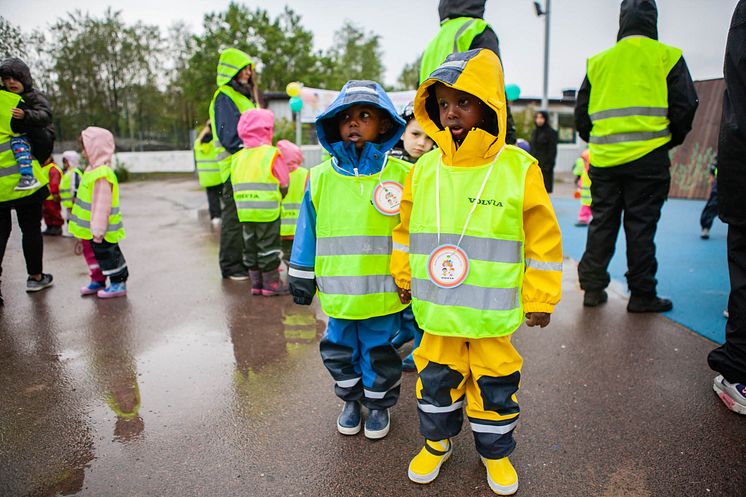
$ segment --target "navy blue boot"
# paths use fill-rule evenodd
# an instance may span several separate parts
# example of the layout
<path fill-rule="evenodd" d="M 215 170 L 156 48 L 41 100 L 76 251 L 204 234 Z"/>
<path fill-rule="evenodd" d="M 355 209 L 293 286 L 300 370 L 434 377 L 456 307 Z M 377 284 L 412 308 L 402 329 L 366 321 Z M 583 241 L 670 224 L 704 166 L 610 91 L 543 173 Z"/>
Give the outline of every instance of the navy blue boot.
<path fill-rule="evenodd" d="M 361 424 L 361 407 L 359 401 L 349 401 L 345 403 L 342 411 L 339 416 L 337 422 L 337 428 L 340 433 L 344 435 L 354 435 L 360 432 Z"/>
<path fill-rule="evenodd" d="M 380 439 L 386 436 L 389 431 L 390 425 L 389 409 L 371 409 L 365 423 L 364 433 L 366 438 L 373 439 Z"/>

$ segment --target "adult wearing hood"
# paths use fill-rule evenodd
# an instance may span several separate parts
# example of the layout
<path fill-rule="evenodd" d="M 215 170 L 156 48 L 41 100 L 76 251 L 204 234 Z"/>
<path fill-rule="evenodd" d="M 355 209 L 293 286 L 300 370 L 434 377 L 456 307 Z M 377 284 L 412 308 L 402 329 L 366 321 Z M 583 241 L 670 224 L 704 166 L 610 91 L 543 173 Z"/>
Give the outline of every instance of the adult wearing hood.
<path fill-rule="evenodd" d="M 456 52 L 463 52 L 474 49 L 485 48 L 491 50 L 500 58 L 499 41 L 497 35 L 489 24 L 484 19 L 486 0 L 439 0 L 438 10 L 441 26 L 439 32 L 429 43 L 422 55 L 419 81 L 421 85 L 429 76 L 445 59 L 450 54 Z M 508 104 L 507 109 L 507 119 L 506 144 L 516 144 L 516 133 L 511 111 Z"/>
<path fill-rule="evenodd" d="M 740 0 L 734 12 L 727 40 L 724 66 L 725 90 L 718 148 L 718 205 L 720 218 L 728 225 L 728 259 L 731 288 L 728 305 L 729 317 L 726 325 L 725 344 L 709 353 L 708 360 L 710 367 L 719 373 L 714 382 L 714 389 L 729 409 L 740 414 L 746 414 L 746 204 L 743 197 L 746 190 L 746 55 L 746 0 Z"/>
<path fill-rule="evenodd" d="M 219 264 L 223 277 L 239 280 L 248 280 L 248 273 L 243 261 L 245 253 L 243 234 L 233 198 L 234 194 L 230 179 L 232 156 L 243 148 L 243 142 L 237 131 L 238 120 L 243 112 L 260 106 L 260 95 L 254 77 L 254 63 L 248 54 L 235 48 L 228 48 L 221 52 L 217 68 L 216 83 L 218 87 L 212 98 L 209 110 L 216 157 L 219 161 L 220 176 L 223 183 L 222 196 L 221 226 Z"/>
<path fill-rule="evenodd" d="M 545 187 L 548 193 L 552 193 L 553 189 L 553 177 L 555 164 L 556 160 L 558 136 L 556 131 L 549 125 L 549 116 L 548 112 L 544 110 L 539 110 L 535 116 L 535 126 L 530 139 L 531 152 L 537 160 L 543 176 Z"/>
<path fill-rule="evenodd" d="M 613 255 L 622 216 L 626 236 L 628 269 L 626 276 L 631 295 L 627 308 L 628 312 L 663 312 L 672 309 L 672 302 L 657 295 L 655 244 L 654 239 L 658 221 L 670 187 L 670 169 L 669 149 L 682 143 L 691 126 L 698 103 L 693 83 L 680 49 L 657 42 L 657 8 L 654 0 L 625 0 L 621 3 L 618 41 L 615 46 L 590 58 L 587 63 L 587 74 L 578 93 L 575 111 L 576 127 L 582 139 L 589 142 L 592 215 L 585 252 L 578 266 L 580 285 L 585 292 L 584 306 L 594 307 L 607 301 L 605 289 L 609 283 L 608 265 Z"/>

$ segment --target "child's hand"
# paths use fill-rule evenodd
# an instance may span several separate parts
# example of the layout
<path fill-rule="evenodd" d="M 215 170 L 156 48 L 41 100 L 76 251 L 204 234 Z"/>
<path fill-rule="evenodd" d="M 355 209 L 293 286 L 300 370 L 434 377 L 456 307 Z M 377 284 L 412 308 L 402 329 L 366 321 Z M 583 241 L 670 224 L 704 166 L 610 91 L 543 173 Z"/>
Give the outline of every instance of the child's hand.
<path fill-rule="evenodd" d="M 543 328 L 549 324 L 550 320 L 551 314 L 542 312 L 531 312 L 526 314 L 526 322 L 527 326 L 532 327 L 537 325 Z"/>
<path fill-rule="evenodd" d="M 19 108 L 14 108 L 10 111 L 12 112 L 12 117 L 18 119 L 24 119 L 25 115 L 25 113 L 23 109 Z"/>
<path fill-rule="evenodd" d="M 411 291 L 406 289 L 403 289 L 397 286 L 397 290 L 399 298 L 402 304 L 409 304 L 411 301 Z"/>

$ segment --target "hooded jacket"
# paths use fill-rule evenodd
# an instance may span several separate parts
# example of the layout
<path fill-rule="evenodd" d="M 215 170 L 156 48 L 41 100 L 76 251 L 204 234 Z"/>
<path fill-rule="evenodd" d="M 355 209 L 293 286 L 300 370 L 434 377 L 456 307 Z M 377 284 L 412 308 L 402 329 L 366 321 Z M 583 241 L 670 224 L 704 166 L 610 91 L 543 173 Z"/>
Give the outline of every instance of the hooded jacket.
<path fill-rule="evenodd" d="M 295 144 L 287 140 L 279 140 L 276 145 L 280 152 L 281 159 L 290 174 L 291 173 L 301 167 L 303 160 L 303 154 L 300 148 Z"/>
<path fill-rule="evenodd" d="M 88 127 L 82 131 L 81 136 L 86 158 L 89 165 L 85 170 L 86 173 L 104 165 L 111 167 L 115 148 L 114 138 L 111 132 L 105 129 L 97 127 Z M 102 178 L 94 183 L 91 213 L 91 231 L 94 241 L 100 242 L 106 234 L 110 214 L 112 207 L 112 186 L 106 179 Z"/>
<path fill-rule="evenodd" d="M 557 131 L 550 127 L 548 112 L 541 110 L 536 113 L 543 115 L 545 122 L 541 127 L 537 126 L 533 131 L 530 140 L 531 152 L 536 158 L 542 171 L 550 171 L 554 169 L 556 160 L 558 136 Z"/>
<path fill-rule="evenodd" d="M 725 54 L 724 69 L 726 89 L 723 98 L 723 106 L 719 138 L 718 155 L 718 199 L 719 215 L 725 223 L 746 226 L 746 203 L 743 198 L 746 187 L 746 0 L 740 0 L 735 9 L 728 35 Z"/>
<path fill-rule="evenodd" d="M 360 175 L 374 175 L 380 172 L 386 161 L 386 154 L 398 141 L 406 126 L 405 122 L 397 113 L 393 104 L 381 86 L 377 82 L 362 80 L 351 80 L 346 83 L 337 97 L 324 112 L 317 117 L 316 130 L 320 144 L 331 154 L 333 166 L 338 173 L 349 176 Z M 359 155 L 353 142 L 342 142 L 339 134 L 337 114 L 356 104 L 368 105 L 383 111 L 392 124 L 389 130 L 381 136 L 378 143 L 366 142 Z M 290 267 L 303 271 L 314 271 L 316 251 L 316 212 L 311 199 L 309 178 L 300 210 L 290 262 Z M 312 297 L 315 292 L 315 285 L 312 281 L 307 286 L 308 297 Z"/>
<path fill-rule="evenodd" d="M 243 149 L 248 149 L 257 147 L 263 145 L 272 145 L 272 141 L 274 126 L 274 113 L 265 109 L 252 109 L 243 113 L 240 118 L 237 125 L 237 132 L 239 137 L 243 143 Z M 289 183 L 289 172 L 278 154 L 276 156 L 272 166 L 272 173 L 279 182 L 281 188 L 286 188 Z"/>
<path fill-rule="evenodd" d="M 440 154 L 444 165 L 460 167 L 482 166 L 491 162 L 504 146 L 503 154 L 521 154 L 534 159 L 521 149 L 505 143 L 507 114 L 502 68 L 498 58 L 491 50 L 473 50 L 468 52 L 450 55 L 445 62 L 453 61 L 449 66 L 445 64 L 435 71 L 420 87 L 415 98 L 415 117 L 425 131 L 440 147 L 427 154 Z M 561 235 L 551 203 L 545 189 L 540 170 L 534 160 L 528 171 L 525 181 L 523 220 L 525 234 L 524 253 L 526 259 L 555 263 L 562 261 Z M 453 138 L 449 129 L 441 125 L 433 87 L 437 82 L 476 96 L 494 113 L 497 130 L 473 128 L 459 146 Z M 527 268 L 524 277 L 522 295 L 525 312 L 552 312 L 561 295 L 561 272 Z M 405 183 L 401 204 L 401 224 L 393 231 L 394 246 L 409 247 L 409 224 L 412 207 L 412 174 L 419 165 L 419 161 L 413 167 Z M 394 248 L 391 260 L 391 271 L 398 287 L 405 289 L 412 287 L 408 253 Z M 502 161 L 498 160 L 494 167 L 499 168 Z"/>
<path fill-rule="evenodd" d="M 27 135 L 31 144 L 33 156 L 41 163 L 46 162 L 52 152 L 55 136 L 51 107 L 45 95 L 34 88 L 33 81 L 29 67 L 19 58 L 6 58 L 0 64 L 0 79 L 4 77 L 11 77 L 19 81 L 23 85 L 24 89 L 20 95 L 24 101 L 18 106 L 26 113 L 23 119 L 11 119 L 11 127 L 14 132 Z"/>
<path fill-rule="evenodd" d="M 690 130 L 698 102 L 697 94 L 683 55 L 670 71 L 666 78 L 668 93 L 668 116 L 671 139 L 666 145 L 628 164 L 643 163 L 653 161 L 667 160 L 667 150 L 681 144 Z M 624 0 L 621 5 L 619 27 L 617 41 L 630 36 L 643 36 L 657 40 L 657 8 L 654 0 Z M 591 85 L 586 75 L 577 94 L 575 113 L 576 130 L 584 141 L 589 142 L 592 124 L 588 111 L 590 94 L 592 90 Z"/>

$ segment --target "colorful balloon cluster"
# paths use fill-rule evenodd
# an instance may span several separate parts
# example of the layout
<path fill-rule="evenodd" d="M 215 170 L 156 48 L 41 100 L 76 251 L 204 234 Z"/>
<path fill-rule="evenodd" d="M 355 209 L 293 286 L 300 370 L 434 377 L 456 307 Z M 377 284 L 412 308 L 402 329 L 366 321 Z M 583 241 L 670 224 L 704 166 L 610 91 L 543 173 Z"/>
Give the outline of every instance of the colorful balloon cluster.
<path fill-rule="evenodd" d="M 290 95 L 289 104 L 291 111 L 296 113 L 300 112 L 303 106 L 303 102 L 299 95 L 303 86 L 300 82 L 289 82 L 286 87 L 286 92 L 289 97 Z"/>

